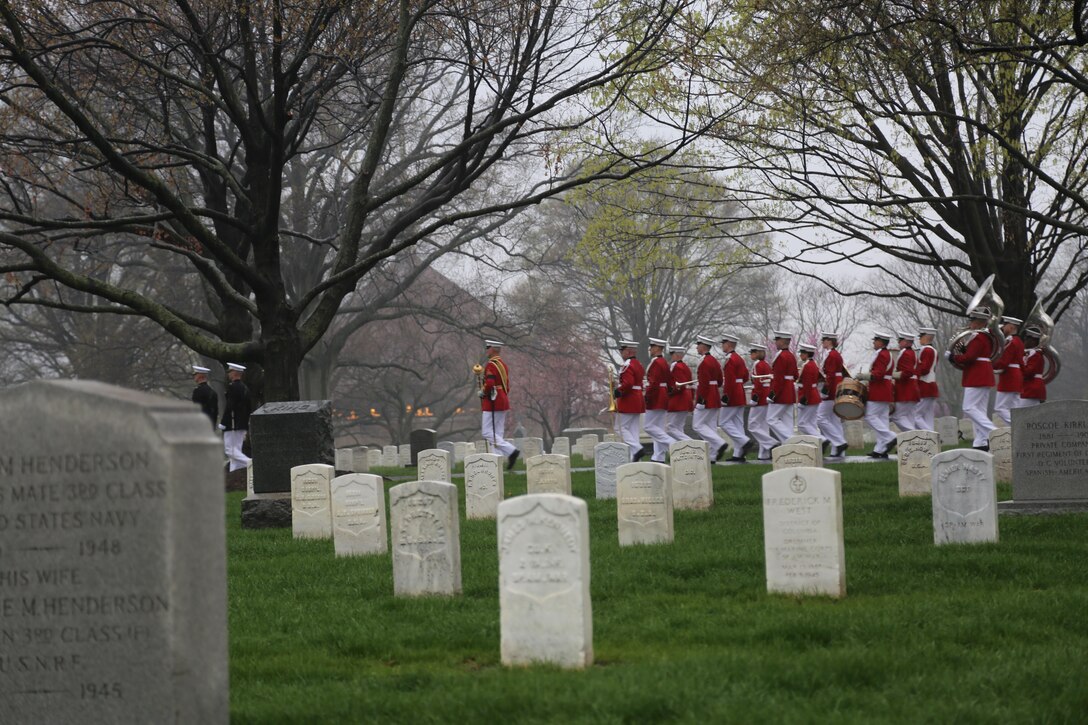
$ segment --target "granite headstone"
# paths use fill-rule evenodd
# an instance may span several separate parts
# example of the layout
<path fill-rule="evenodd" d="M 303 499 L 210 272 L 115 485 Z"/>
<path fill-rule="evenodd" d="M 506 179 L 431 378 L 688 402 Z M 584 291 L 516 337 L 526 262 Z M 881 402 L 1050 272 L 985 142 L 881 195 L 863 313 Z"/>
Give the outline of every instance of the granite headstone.
<path fill-rule="evenodd" d="M 389 490 L 394 588 L 395 596 L 446 595 L 458 594 L 462 591 L 457 487 L 450 483 L 434 481 L 416 481 L 398 485 Z"/>
<path fill-rule="evenodd" d="M 900 496 L 926 496 L 931 494 L 931 462 L 933 457 L 940 453 L 939 437 L 936 432 L 927 430 L 913 430 L 897 434 L 897 445 L 898 488 Z"/>
<path fill-rule="evenodd" d="M 526 460 L 527 493 L 534 494 L 554 493 L 556 494 L 571 495 L 571 481 L 569 457 L 553 454 L 540 454 Z"/>
<path fill-rule="evenodd" d="M 630 451 L 627 445 L 622 443 L 607 442 L 595 444 L 595 451 L 591 458 L 594 462 L 595 468 L 595 498 L 600 499 L 616 499 L 616 471 L 620 465 L 630 462 Z"/>
<path fill-rule="evenodd" d="M 437 447 L 437 434 L 435 430 L 427 428 L 411 430 L 410 437 L 411 459 L 410 464 L 415 467 L 418 463 L 418 454 L 424 450 L 433 449 Z"/>
<path fill-rule="evenodd" d="M 344 557 L 386 553 L 388 549 L 385 497 L 383 477 L 371 474 L 353 473 L 335 478 L 332 482 L 331 496 L 334 549 L 336 557 Z"/>
<path fill-rule="evenodd" d="M 954 449 L 935 456 L 932 460 L 932 504 L 934 539 L 935 544 L 998 542 L 998 518 L 992 456 L 987 452 L 971 449 Z"/>
<path fill-rule="evenodd" d="M 713 504 L 713 491 L 708 444 L 701 440 L 686 440 L 670 444 L 669 456 L 672 478 L 673 509 L 709 509 Z"/>
<path fill-rule="evenodd" d="M 331 484 L 335 474 L 335 467 L 321 464 L 312 464 L 293 467 L 291 471 L 292 495 L 292 529 L 294 538 L 328 539 L 332 537 Z"/>
<path fill-rule="evenodd" d="M 330 400 L 267 403 L 254 411 L 250 418 L 249 436 L 254 464 L 254 493 L 289 493 L 291 489 L 290 469 L 299 465 L 314 464 L 335 465 L 332 420 L 332 406 Z"/>
<path fill-rule="evenodd" d="M 1012 434 L 1013 500 L 1000 503 L 1001 513 L 1026 514 L 1061 513 L 1088 511 L 1088 400 L 1063 400 L 1044 403 L 1033 407 L 1012 409 Z"/>
<path fill-rule="evenodd" d="M 504 474 L 503 469 L 504 457 L 498 454 L 478 453 L 467 456 L 464 463 L 466 519 L 494 519 L 497 514 L 498 505 L 504 500 Z"/>
<path fill-rule="evenodd" d="M 674 522 L 671 477 L 671 467 L 660 463 L 625 463 L 616 470 L 616 494 L 619 543 L 623 546 L 642 544 L 671 543 L 674 538 Z"/>

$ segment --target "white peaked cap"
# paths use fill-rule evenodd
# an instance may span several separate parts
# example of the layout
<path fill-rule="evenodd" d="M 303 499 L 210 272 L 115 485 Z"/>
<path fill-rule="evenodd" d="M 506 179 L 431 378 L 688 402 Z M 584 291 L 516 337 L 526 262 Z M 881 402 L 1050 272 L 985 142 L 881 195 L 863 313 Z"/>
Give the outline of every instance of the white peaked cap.
<path fill-rule="evenodd" d="M 784 339 L 791 340 L 793 336 L 791 332 L 779 331 L 777 330 L 772 332 L 773 339 Z"/>
<path fill-rule="evenodd" d="M 937 335 L 937 329 L 933 327 L 919 327 L 918 330 L 918 335 Z"/>
<path fill-rule="evenodd" d="M 821 339 L 830 339 L 838 341 L 839 337 L 839 333 L 835 332 L 822 331 L 818 333 Z"/>
<path fill-rule="evenodd" d="M 240 364 L 234 363 L 228 363 L 228 370 L 242 372 L 246 371 L 246 367 Z"/>
<path fill-rule="evenodd" d="M 897 334 L 897 339 L 904 339 L 913 341 L 915 337 L 913 333 L 903 331 L 899 331 L 895 334 Z"/>
<path fill-rule="evenodd" d="M 198 373 L 207 374 L 211 372 L 210 368 L 202 366 L 196 365 L 192 365 L 192 369 L 194 373 Z"/>
<path fill-rule="evenodd" d="M 504 342 L 500 341 L 488 339 L 484 339 L 485 347 L 491 347 L 500 348 L 504 346 Z"/>
<path fill-rule="evenodd" d="M 798 345 L 798 351 L 803 352 L 814 353 L 816 349 L 814 345 L 806 343 L 802 343 Z"/>
<path fill-rule="evenodd" d="M 728 342 L 739 343 L 740 341 L 739 337 L 728 333 L 723 333 L 721 337 L 721 342 Z"/>
<path fill-rule="evenodd" d="M 616 345 L 620 348 L 632 348 L 638 346 L 638 342 L 628 339 L 620 339 Z"/>
<path fill-rule="evenodd" d="M 890 334 L 883 331 L 877 330 L 872 335 L 873 339 L 880 339 L 886 342 L 890 342 L 891 338 Z"/>
<path fill-rule="evenodd" d="M 684 353 L 687 351 L 687 347 L 683 346 L 676 345 L 672 345 L 667 349 L 671 353 L 678 353 L 676 352 Z"/>
<path fill-rule="evenodd" d="M 767 351 L 766 345 L 759 343 L 750 343 L 748 346 L 750 351 Z"/>
<path fill-rule="evenodd" d="M 1022 325 L 1023 321 L 1022 319 L 1010 316 L 1003 316 L 1001 320 L 1003 324 L 1007 324 Z"/>
<path fill-rule="evenodd" d="M 649 344 L 663 347 L 667 347 L 668 341 L 661 338 L 649 337 L 648 340 Z"/>
<path fill-rule="evenodd" d="M 715 341 L 711 338 L 700 334 L 697 338 L 697 343 L 712 346 L 715 344 Z"/>

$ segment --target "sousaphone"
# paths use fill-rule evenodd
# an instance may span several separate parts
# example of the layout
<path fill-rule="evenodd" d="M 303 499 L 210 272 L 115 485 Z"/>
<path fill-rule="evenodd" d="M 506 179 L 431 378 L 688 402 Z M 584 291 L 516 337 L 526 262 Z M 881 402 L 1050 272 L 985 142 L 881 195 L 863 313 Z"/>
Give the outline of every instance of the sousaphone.
<path fill-rule="evenodd" d="M 1055 325 L 1054 320 L 1043 310 L 1042 302 L 1038 301 L 1027 318 L 1020 327 L 1020 336 L 1025 337 L 1029 329 L 1034 328 L 1039 329 L 1039 351 L 1044 357 L 1045 364 L 1042 379 L 1048 384 L 1056 378 L 1060 372 L 1061 366 L 1060 356 L 1056 350 L 1049 344 L 1052 336 Z"/>
<path fill-rule="evenodd" d="M 995 275 L 991 274 L 981 285 L 965 309 L 965 315 L 970 316 L 973 312 L 985 309 L 988 313 L 987 325 L 985 330 L 976 332 L 989 336 L 991 340 L 991 361 L 995 362 L 1000 358 L 1005 346 L 1005 338 L 1000 328 L 1000 322 L 1004 309 L 1004 303 L 994 290 Z M 951 338 L 948 344 L 948 349 L 954 354 L 961 354 L 976 331 L 966 328 Z M 950 361 L 955 368 L 964 369 L 966 365 Z"/>

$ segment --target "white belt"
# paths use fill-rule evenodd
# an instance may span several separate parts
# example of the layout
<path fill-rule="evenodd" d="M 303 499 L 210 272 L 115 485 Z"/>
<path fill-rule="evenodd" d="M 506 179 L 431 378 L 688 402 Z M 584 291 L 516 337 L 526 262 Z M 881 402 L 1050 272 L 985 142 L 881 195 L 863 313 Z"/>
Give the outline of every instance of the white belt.
<path fill-rule="evenodd" d="M 663 388 L 667 388 L 669 386 L 665 383 L 659 383 L 659 387 Z"/>
<path fill-rule="evenodd" d="M 784 380 L 793 380 L 796 378 L 793 376 L 784 376 Z"/>
<path fill-rule="evenodd" d="M 634 386 L 633 385 L 632 390 L 642 390 L 642 386 Z"/>
<path fill-rule="evenodd" d="M 991 362 L 991 358 L 987 357 L 982 357 L 984 358 L 976 358 L 975 362 Z"/>
<path fill-rule="evenodd" d="M 1021 366 L 1018 364 L 1010 364 L 1006 366 L 1008 367 L 1006 368 L 1015 368 L 1019 369 Z"/>
<path fill-rule="evenodd" d="M 837 372 L 836 374 L 835 372 L 835 377 L 843 377 L 843 373 L 839 372 Z"/>
<path fill-rule="evenodd" d="M 739 378 L 735 379 L 736 384 L 737 383 L 743 383 L 744 381 L 743 379 Z"/>
<path fill-rule="evenodd" d="M 716 386 L 720 384 L 716 381 L 711 381 L 710 380 L 709 385 L 714 386 Z"/>

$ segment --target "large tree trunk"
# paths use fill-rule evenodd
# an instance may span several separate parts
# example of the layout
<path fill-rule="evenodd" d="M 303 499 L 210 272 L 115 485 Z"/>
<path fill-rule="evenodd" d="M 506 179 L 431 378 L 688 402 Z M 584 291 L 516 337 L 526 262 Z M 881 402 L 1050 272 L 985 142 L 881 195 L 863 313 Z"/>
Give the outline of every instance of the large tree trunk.
<path fill-rule="evenodd" d="M 262 339 L 264 350 L 263 369 L 264 373 L 263 402 L 272 402 L 295 401 L 300 399 L 299 372 L 303 358 L 299 332 L 291 321 L 273 320 L 265 320 L 262 325 Z"/>

